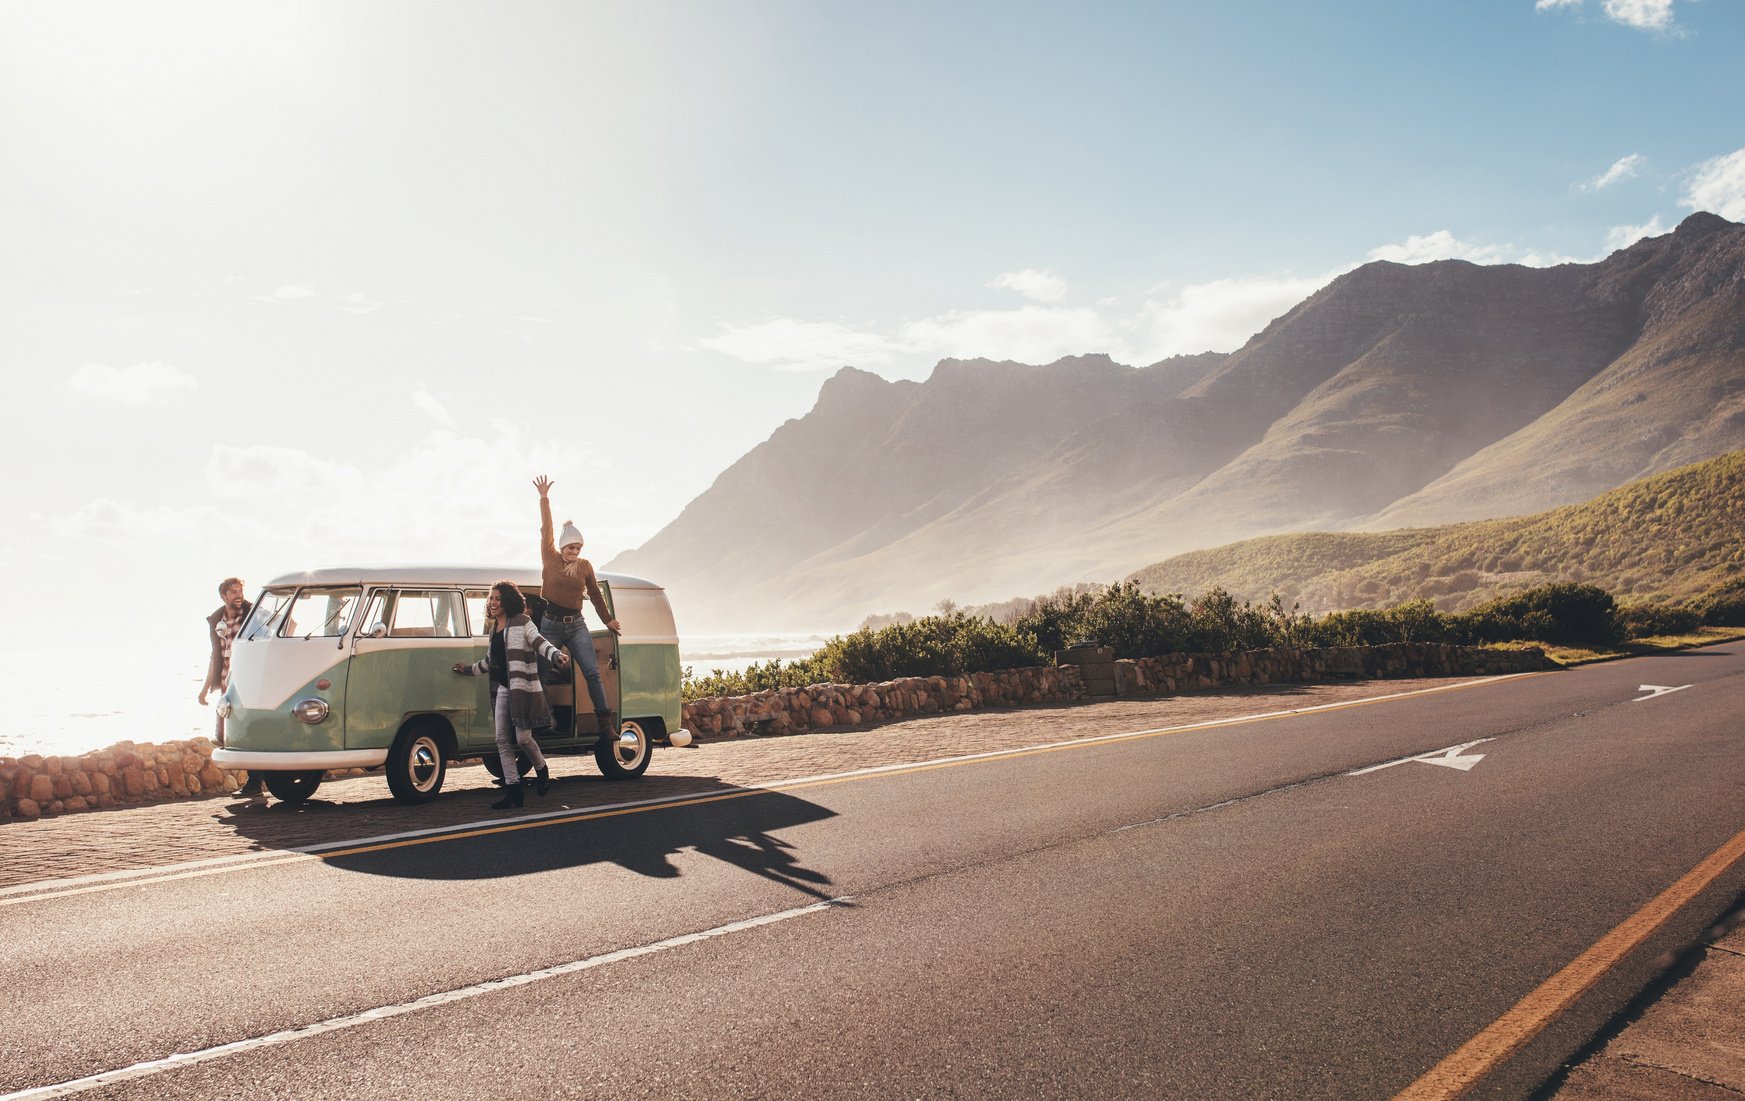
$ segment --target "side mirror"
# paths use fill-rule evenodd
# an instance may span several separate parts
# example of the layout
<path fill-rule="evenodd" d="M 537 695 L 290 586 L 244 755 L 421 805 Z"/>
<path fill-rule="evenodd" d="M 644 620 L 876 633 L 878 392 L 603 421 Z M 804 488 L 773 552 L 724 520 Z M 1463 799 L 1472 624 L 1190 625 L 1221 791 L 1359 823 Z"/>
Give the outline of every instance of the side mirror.
<path fill-rule="evenodd" d="M 370 627 L 367 632 L 367 637 L 374 638 L 381 638 L 387 635 L 388 629 L 385 623 L 378 622 Z"/>

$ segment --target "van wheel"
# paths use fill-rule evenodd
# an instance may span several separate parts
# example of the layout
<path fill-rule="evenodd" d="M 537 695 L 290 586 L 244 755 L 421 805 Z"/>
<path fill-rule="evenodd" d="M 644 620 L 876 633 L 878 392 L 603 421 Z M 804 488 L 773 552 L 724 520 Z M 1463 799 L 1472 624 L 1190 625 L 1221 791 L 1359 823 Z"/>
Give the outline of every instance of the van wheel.
<path fill-rule="evenodd" d="M 441 736 L 431 725 L 415 725 L 402 730 L 390 750 L 386 764 L 387 779 L 394 798 L 400 802 L 416 804 L 430 801 L 440 792 L 445 776 L 448 756 Z"/>
<path fill-rule="evenodd" d="M 596 743 L 594 753 L 600 772 L 609 780 L 635 779 L 643 775 L 649 766 L 652 753 L 652 741 L 642 725 L 633 719 L 622 722 L 617 739 L 603 737 Z"/>
<path fill-rule="evenodd" d="M 294 805 L 303 803 L 313 795 L 323 780 L 324 772 L 320 770 L 290 772 L 282 771 L 268 771 L 261 774 L 265 786 L 274 797 L 282 802 Z"/>
<path fill-rule="evenodd" d="M 483 755 L 481 760 L 486 770 L 495 780 L 500 782 L 503 778 L 503 774 L 500 757 L 497 751 L 493 750 Z M 531 759 L 525 752 L 517 750 L 516 763 L 518 775 L 525 776 L 531 771 Z"/>

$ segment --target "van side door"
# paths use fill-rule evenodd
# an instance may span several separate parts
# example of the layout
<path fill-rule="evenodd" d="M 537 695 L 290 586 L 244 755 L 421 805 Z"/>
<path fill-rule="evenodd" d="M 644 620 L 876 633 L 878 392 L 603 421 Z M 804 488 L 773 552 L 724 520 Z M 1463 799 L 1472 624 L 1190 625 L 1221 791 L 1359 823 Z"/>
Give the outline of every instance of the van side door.
<path fill-rule="evenodd" d="M 472 637 L 460 589 L 382 587 L 372 591 L 355 639 L 347 695 L 347 748 L 384 748 L 390 746 L 405 719 L 416 714 L 436 714 L 446 719 L 461 742 L 477 717 L 480 678 L 465 677 L 452 672 L 455 662 L 475 662 L 484 650 Z"/>

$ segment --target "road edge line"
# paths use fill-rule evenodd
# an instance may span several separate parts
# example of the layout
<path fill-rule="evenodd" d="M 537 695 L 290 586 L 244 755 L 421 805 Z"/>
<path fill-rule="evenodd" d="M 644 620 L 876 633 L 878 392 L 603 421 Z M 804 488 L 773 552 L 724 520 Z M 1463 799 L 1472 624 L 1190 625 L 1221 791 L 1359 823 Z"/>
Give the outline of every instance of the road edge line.
<path fill-rule="evenodd" d="M 1527 995 L 1504 1014 L 1395 1096 L 1392 1101 L 1450 1101 L 1463 1095 L 1505 1060 L 1541 1033 L 1558 1016 L 1609 972 L 1623 957 L 1641 945 L 1683 907 L 1745 857 L 1745 830 L 1741 830 L 1692 869 Z"/>

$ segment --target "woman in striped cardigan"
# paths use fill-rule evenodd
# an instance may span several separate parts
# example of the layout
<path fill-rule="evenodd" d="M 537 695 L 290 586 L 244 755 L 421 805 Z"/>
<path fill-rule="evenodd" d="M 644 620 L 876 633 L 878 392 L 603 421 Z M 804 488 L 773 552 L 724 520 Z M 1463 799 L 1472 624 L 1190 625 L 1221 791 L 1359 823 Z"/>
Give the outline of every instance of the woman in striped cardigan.
<path fill-rule="evenodd" d="M 526 598 L 512 582 L 501 581 L 492 586 L 486 602 L 486 612 L 491 621 L 500 625 L 491 635 L 485 658 L 473 664 L 456 663 L 452 670 L 463 675 L 489 675 L 495 715 L 496 742 L 506 788 L 504 797 L 491 809 L 506 809 L 525 805 L 525 784 L 516 767 L 516 746 L 527 753 L 535 768 L 537 794 L 543 796 L 549 788 L 549 768 L 532 734 L 534 728 L 550 725 L 550 712 L 539 677 L 536 654 L 563 670 L 571 659 L 542 636 L 526 614 Z"/>

